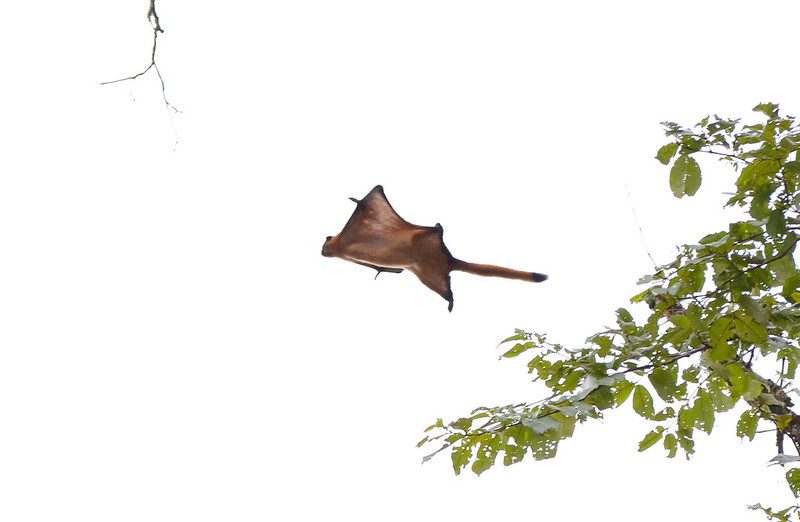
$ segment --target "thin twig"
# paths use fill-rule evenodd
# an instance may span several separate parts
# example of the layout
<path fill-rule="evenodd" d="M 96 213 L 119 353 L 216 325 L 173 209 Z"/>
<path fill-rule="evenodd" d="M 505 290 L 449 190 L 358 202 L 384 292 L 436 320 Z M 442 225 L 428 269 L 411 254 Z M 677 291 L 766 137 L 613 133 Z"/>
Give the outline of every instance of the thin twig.
<path fill-rule="evenodd" d="M 688 357 L 697 353 L 705 351 L 712 347 L 708 345 L 702 345 L 702 346 L 683 352 L 676 354 L 664 361 L 659 363 L 655 362 L 630 368 L 617 373 L 622 374 L 648 369 L 666 366 L 680 359 Z"/>
<path fill-rule="evenodd" d="M 629 201 L 634 219 L 637 225 L 639 231 L 642 244 L 647 255 L 651 261 L 655 269 L 657 269 L 657 265 L 653 257 L 650 252 L 645 239 L 644 233 L 633 203 L 629 188 L 628 188 L 626 184 L 626 190 Z"/>
<path fill-rule="evenodd" d="M 167 108 L 177 113 L 181 111 L 168 101 L 165 90 L 165 83 L 157 64 L 156 57 L 158 38 L 159 33 L 164 33 L 163 27 L 161 27 L 155 4 L 155 0 L 150 0 L 149 8 L 147 14 L 147 18 L 151 25 L 153 30 L 153 41 L 150 58 L 150 62 L 145 69 L 138 73 L 127 77 L 109 81 L 101 82 L 100 86 L 127 81 L 134 81 L 145 74 L 152 69 L 155 71 L 161 85 L 161 91 L 164 102 Z"/>

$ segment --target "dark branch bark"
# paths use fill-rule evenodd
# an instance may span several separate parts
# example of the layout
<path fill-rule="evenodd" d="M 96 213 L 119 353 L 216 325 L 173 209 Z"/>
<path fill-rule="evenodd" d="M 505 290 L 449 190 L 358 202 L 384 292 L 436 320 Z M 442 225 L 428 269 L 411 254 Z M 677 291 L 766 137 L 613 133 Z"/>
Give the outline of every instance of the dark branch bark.
<path fill-rule="evenodd" d="M 751 369 L 747 367 L 747 371 L 764 385 L 767 393 L 772 395 L 780 404 L 772 404 L 767 407 L 774 418 L 767 419 L 775 423 L 776 429 L 776 444 L 779 455 L 784 453 L 783 441 L 784 436 L 788 437 L 792 442 L 798 455 L 800 455 L 800 416 L 790 409 L 794 404 L 785 390 L 776 382 L 761 376 L 756 373 Z M 784 428 L 779 427 L 779 416 L 787 416 L 791 416 L 788 423 Z M 763 405 L 757 401 L 747 401 L 752 408 L 760 409 Z"/>

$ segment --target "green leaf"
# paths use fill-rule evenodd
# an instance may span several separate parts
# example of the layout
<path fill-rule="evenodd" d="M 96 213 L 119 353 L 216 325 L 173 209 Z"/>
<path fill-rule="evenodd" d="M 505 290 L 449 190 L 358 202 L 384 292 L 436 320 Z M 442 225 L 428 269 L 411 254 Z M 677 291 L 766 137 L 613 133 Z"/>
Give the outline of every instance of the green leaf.
<path fill-rule="evenodd" d="M 694 453 L 694 442 L 691 436 L 690 432 L 689 435 L 679 434 L 678 441 L 680 446 L 686 454 L 686 458 L 689 459 L 689 456 Z"/>
<path fill-rule="evenodd" d="M 600 410 L 608 409 L 615 405 L 615 398 L 610 386 L 598 386 L 591 394 L 586 397 L 585 402 L 595 406 Z"/>
<path fill-rule="evenodd" d="M 506 358 L 512 358 L 517 356 L 529 349 L 534 347 L 534 343 L 531 341 L 524 343 L 518 343 L 501 355 Z"/>
<path fill-rule="evenodd" d="M 678 149 L 679 145 L 678 143 L 670 143 L 661 147 L 658 151 L 656 157 L 662 164 L 667 165 L 676 153 Z"/>
<path fill-rule="evenodd" d="M 800 161 L 788 161 L 783 166 L 784 173 L 788 173 L 798 175 L 796 174 L 800 174 Z"/>
<path fill-rule="evenodd" d="M 425 429 L 424 432 L 428 432 L 436 428 L 443 428 L 444 426 L 443 420 L 439 417 L 436 422 Z"/>
<path fill-rule="evenodd" d="M 728 317 L 721 317 L 713 322 L 709 329 L 709 343 L 713 349 L 704 352 L 704 357 L 716 362 L 723 361 L 733 358 L 735 351 L 728 341 L 732 336 L 732 332 L 733 320 Z"/>
<path fill-rule="evenodd" d="M 785 476 L 791 490 L 794 495 L 797 496 L 800 494 L 800 469 L 796 468 L 791 469 L 787 470 Z"/>
<path fill-rule="evenodd" d="M 677 452 L 677 439 L 674 434 L 670 433 L 664 437 L 663 447 L 667 450 L 668 454 L 668 458 L 672 458 L 676 456 Z"/>
<path fill-rule="evenodd" d="M 612 341 L 609 337 L 603 336 L 595 336 L 589 340 L 594 343 L 600 347 L 597 353 L 599 357 L 605 357 L 610 351 L 613 345 Z"/>
<path fill-rule="evenodd" d="M 474 462 L 471 468 L 475 474 L 479 475 L 490 468 L 494 463 L 494 459 L 484 458 L 477 458 Z"/>
<path fill-rule="evenodd" d="M 661 411 L 654 414 L 651 420 L 658 421 L 663 421 L 675 417 L 675 410 L 671 407 L 667 407 Z"/>
<path fill-rule="evenodd" d="M 521 423 L 531 429 L 534 433 L 541 434 L 549 430 L 554 430 L 560 428 L 560 423 L 549 416 L 548 417 L 530 418 L 523 418 Z"/>
<path fill-rule="evenodd" d="M 763 306 L 747 294 L 742 294 L 739 298 L 739 303 L 744 311 L 750 317 L 759 324 L 766 326 L 769 320 L 769 314 Z"/>
<path fill-rule="evenodd" d="M 659 397 L 666 402 L 672 402 L 678 392 L 676 384 L 678 376 L 678 364 L 672 364 L 671 365 L 654 368 L 648 377 Z"/>
<path fill-rule="evenodd" d="M 654 413 L 653 401 L 650 392 L 644 386 L 636 385 L 633 396 L 633 409 L 641 416 L 647 418 L 653 417 Z"/>
<path fill-rule="evenodd" d="M 623 323 L 628 324 L 634 322 L 633 318 L 629 311 L 624 308 L 617 308 L 616 312 L 618 319 L 618 323 L 622 324 Z"/>
<path fill-rule="evenodd" d="M 472 424 L 473 420 L 470 418 L 461 417 L 456 421 L 449 424 L 455 429 L 465 431 L 469 430 Z"/>
<path fill-rule="evenodd" d="M 550 431 L 543 434 L 532 434 L 530 438 L 531 455 L 537 460 L 544 460 L 552 458 L 556 456 L 559 435 L 555 431 Z"/>
<path fill-rule="evenodd" d="M 454 471 L 456 475 L 459 475 L 462 469 L 466 467 L 472 455 L 471 447 L 462 445 L 454 448 L 451 454 L 451 458 Z"/>
<path fill-rule="evenodd" d="M 757 323 L 749 315 L 737 315 L 734 324 L 739 337 L 745 341 L 757 344 L 764 344 L 767 340 L 767 332 L 763 325 Z"/>
<path fill-rule="evenodd" d="M 779 106 L 774 103 L 760 103 L 751 110 L 756 112 L 760 112 L 771 118 L 776 118 L 778 114 L 778 110 Z"/>
<path fill-rule="evenodd" d="M 627 380 L 622 380 L 615 383 L 614 387 L 614 398 L 616 406 L 620 406 L 627 400 L 631 393 L 634 389 L 634 384 Z"/>
<path fill-rule="evenodd" d="M 731 387 L 720 378 L 710 378 L 707 385 L 707 389 L 715 411 L 720 412 L 724 412 L 733 408 L 739 400 L 739 395 L 731 389 Z"/>
<path fill-rule="evenodd" d="M 787 255 L 769 263 L 768 266 L 775 276 L 775 283 L 782 286 L 791 277 L 797 275 L 797 271 L 794 260 L 792 256 Z"/>
<path fill-rule="evenodd" d="M 709 340 L 712 347 L 725 343 L 731 338 L 732 332 L 732 325 L 733 321 L 730 317 L 724 316 L 715 320 L 711 325 L 709 329 Z"/>
<path fill-rule="evenodd" d="M 796 273 L 788 277 L 784 283 L 781 294 L 788 298 L 789 298 L 795 293 L 800 286 L 800 274 Z M 793 298 L 791 302 L 795 302 Z"/>
<path fill-rule="evenodd" d="M 696 426 L 700 429 L 710 434 L 713 428 L 715 417 L 713 404 L 709 395 L 705 390 L 701 389 L 698 392 L 694 407 L 697 412 L 697 421 Z"/>
<path fill-rule="evenodd" d="M 638 451 L 641 452 L 651 447 L 655 444 L 662 438 L 664 431 L 664 427 L 658 426 L 657 428 L 650 432 L 640 441 Z"/>
<path fill-rule="evenodd" d="M 505 446 L 504 451 L 505 455 L 503 461 L 504 465 L 507 466 L 521 462 L 524 458 L 527 451 L 527 447 L 517 445 L 509 444 Z"/>
<path fill-rule="evenodd" d="M 722 231 L 714 233 L 704 236 L 699 242 L 700 244 L 712 247 L 718 247 L 724 245 L 728 241 L 729 237 L 728 232 Z"/>
<path fill-rule="evenodd" d="M 696 160 L 688 155 L 681 155 L 675 162 L 670 173 L 670 186 L 675 196 L 681 198 L 685 195 L 693 196 L 697 191 L 701 184 L 701 170 Z"/>
<path fill-rule="evenodd" d="M 792 414 L 785 414 L 783 415 L 779 415 L 775 417 L 775 422 L 778 429 L 783 429 L 787 427 L 791 422 L 795 416 Z"/>
<path fill-rule="evenodd" d="M 752 441 L 756 433 L 759 417 L 757 413 L 752 410 L 747 410 L 742 413 L 737 423 L 736 434 L 741 438 L 746 437 Z"/>
<path fill-rule="evenodd" d="M 698 383 L 699 381 L 700 368 L 697 366 L 691 366 L 685 369 L 684 369 L 681 375 L 683 380 L 694 383 Z"/>
<path fill-rule="evenodd" d="M 499 344 L 503 344 L 507 342 L 518 340 L 526 340 L 530 337 L 525 332 L 519 331 L 517 333 L 501 341 Z"/>
<path fill-rule="evenodd" d="M 786 222 L 784 212 L 780 209 L 775 209 L 770 213 L 766 228 L 767 232 L 772 236 L 783 235 L 786 231 Z"/>

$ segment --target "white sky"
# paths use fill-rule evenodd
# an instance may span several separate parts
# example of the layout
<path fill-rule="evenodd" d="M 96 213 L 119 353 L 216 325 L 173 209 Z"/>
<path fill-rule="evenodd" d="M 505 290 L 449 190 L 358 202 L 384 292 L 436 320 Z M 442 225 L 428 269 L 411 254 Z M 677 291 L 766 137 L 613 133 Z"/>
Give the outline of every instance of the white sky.
<path fill-rule="evenodd" d="M 650 266 L 630 207 L 633 201 L 650 250 L 659 262 L 668 261 L 676 246 L 719 228 L 731 217 L 718 210 L 731 175 L 708 167 L 699 196 L 678 202 L 669 193 L 666 170 L 652 158 L 664 140 L 659 121 L 694 122 L 709 113 L 743 116 L 759 101 L 777 101 L 791 114 L 799 114 L 796 24 L 800 10 L 795 2 L 566 2 L 382 1 L 202 2 L 159 0 L 158 9 L 164 29 L 158 57 L 170 100 L 184 112 L 169 119 L 153 76 L 104 88 L 98 83 L 136 73 L 147 64 L 150 42 L 145 1 L 95 2 L 16 2 L 4 8 L 0 144 L 0 519 L 11 521 L 487 520 L 491 519 L 762 520 L 744 505 L 791 503 L 779 469 L 765 467 L 775 450 L 771 435 L 743 444 L 734 436 L 735 415 L 719 421 L 711 438 L 698 435 L 696 458 L 667 460 L 659 447 L 639 455 L 636 444 L 650 428 L 625 408 L 582 426 L 551 461 L 496 467 L 481 476 L 453 476 L 447 454 L 421 467 L 416 442 L 435 417 L 454 419 L 475 407 L 541 398 L 520 361 L 498 362 L 496 344 L 516 327 L 550 333 L 552 339 L 576 344 L 605 325 L 636 291 L 635 282 Z M 552 279 L 541 285 L 453 274 L 454 311 L 409 274 L 385 274 L 319 255 L 324 237 L 338 233 L 354 208 L 348 197 L 361 197 L 379 182 L 402 217 L 420 225 L 444 224 L 446 242 L 456 257 L 548 273 Z"/>

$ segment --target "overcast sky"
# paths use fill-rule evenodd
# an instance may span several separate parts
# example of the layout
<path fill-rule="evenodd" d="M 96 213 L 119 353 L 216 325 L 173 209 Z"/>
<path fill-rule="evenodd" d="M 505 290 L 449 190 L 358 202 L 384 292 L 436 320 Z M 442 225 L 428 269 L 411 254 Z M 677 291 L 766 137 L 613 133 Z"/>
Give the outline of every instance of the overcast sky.
<path fill-rule="evenodd" d="M 99 83 L 137 73 L 148 63 L 152 34 L 145 18 L 148 1 L 96 2 L 18 2 L 4 8 L 0 143 L 0 519 L 10 521 L 484 520 L 489 519 L 762 520 L 744 507 L 755 502 L 783 506 L 792 502 L 779 469 L 765 466 L 776 450 L 771 434 L 745 444 L 734 437 L 736 414 L 719 421 L 711 437 L 699 434 L 694 460 L 666 459 L 659 447 L 639 455 L 636 444 L 652 427 L 634 416 L 628 406 L 581 426 L 554 459 L 455 477 L 446 453 L 423 466 L 416 443 L 436 416 L 452 420 L 475 408 L 543 397 L 520 361 L 498 361 L 497 342 L 521 327 L 575 345 L 613 320 L 613 311 L 637 292 L 635 281 L 651 267 L 640 233 L 658 263 L 670 260 L 676 246 L 717 230 L 734 216 L 719 210 L 732 176 L 709 161 L 698 197 L 676 201 L 668 190 L 667 170 L 652 157 L 665 140 L 659 121 L 695 122 L 709 113 L 745 118 L 759 101 L 777 101 L 789 114 L 798 114 L 797 2 L 573 2 L 375 1 L 210 2 L 158 1 L 163 29 L 157 57 L 170 102 L 183 112 L 170 115 L 152 72 L 136 81 L 100 87 Z M 375 275 L 370 269 L 319 255 L 325 236 L 339 233 L 358 199 L 379 183 L 400 215 L 417 225 L 443 224 L 446 242 L 455 257 L 550 274 L 543 285 L 453 274 L 454 309 L 407 273 Z"/>

